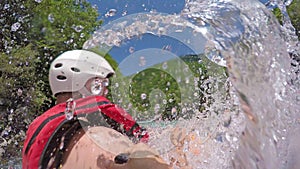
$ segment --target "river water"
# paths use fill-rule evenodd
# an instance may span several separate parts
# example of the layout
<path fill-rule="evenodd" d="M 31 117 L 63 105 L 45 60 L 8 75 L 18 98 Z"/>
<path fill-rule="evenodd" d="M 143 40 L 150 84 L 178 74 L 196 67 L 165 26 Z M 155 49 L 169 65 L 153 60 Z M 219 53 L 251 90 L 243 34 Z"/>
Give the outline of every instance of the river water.
<path fill-rule="evenodd" d="M 216 168 L 241 168 L 250 169 L 254 168 L 267 169 L 271 168 L 290 169 L 299 167 L 300 148 L 297 144 L 300 140 L 300 125 L 299 56 L 300 51 L 297 38 L 290 23 L 289 18 L 285 16 L 283 26 L 280 26 L 268 8 L 278 5 L 284 13 L 288 1 L 268 1 L 265 5 L 258 1 L 252 0 L 186 0 L 184 9 L 178 14 L 164 14 L 155 12 L 141 13 L 125 16 L 102 27 L 99 31 L 94 33 L 93 38 L 85 43 L 84 48 L 96 47 L 108 53 L 115 48 L 128 48 L 132 51 L 119 65 L 120 71 L 138 74 L 142 69 L 123 70 L 122 68 L 141 60 L 141 56 L 149 62 L 155 60 L 153 54 L 157 49 L 148 48 L 138 52 L 127 46 L 128 42 L 137 37 L 141 39 L 147 35 L 172 38 L 181 43 L 193 53 L 182 53 L 187 55 L 191 54 L 199 56 L 199 62 L 205 61 L 199 55 L 204 55 L 212 61 L 210 68 L 211 77 L 202 81 L 195 75 L 183 80 L 170 68 L 165 65 L 158 69 L 172 75 L 183 92 L 180 98 L 183 102 L 180 110 L 186 113 L 193 111 L 193 116 L 187 119 L 181 118 L 174 122 L 168 122 L 160 120 L 141 120 L 141 124 L 148 125 L 151 137 L 149 145 L 159 151 L 162 157 L 176 168 L 203 168 L 207 169 Z M 195 111 L 199 103 L 199 97 L 195 91 L 200 83 L 213 85 L 203 92 L 204 97 L 214 100 L 209 104 L 203 104 L 207 112 Z M 179 56 L 168 51 L 167 45 L 162 51 L 170 55 L 184 66 Z M 228 76 L 223 74 L 214 73 L 226 66 Z M 187 77 L 190 69 L 182 69 L 183 74 Z M 152 95 L 160 95 L 163 91 L 153 91 Z M 217 92 L 207 92 L 211 88 L 217 88 Z M 125 104 L 117 98 L 115 102 Z M 181 80 L 190 86 L 181 84 Z M 116 85 L 115 92 L 120 87 Z M 125 107 L 131 107 L 126 103 Z M 153 63 L 166 62 L 159 61 Z"/>

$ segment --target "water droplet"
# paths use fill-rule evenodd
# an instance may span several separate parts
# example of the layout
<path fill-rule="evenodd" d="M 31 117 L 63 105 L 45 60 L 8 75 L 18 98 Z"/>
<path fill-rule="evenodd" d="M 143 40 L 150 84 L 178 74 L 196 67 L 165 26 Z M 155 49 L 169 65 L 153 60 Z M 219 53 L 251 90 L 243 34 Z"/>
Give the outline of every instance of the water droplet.
<path fill-rule="evenodd" d="M 163 27 L 159 27 L 158 30 L 158 34 L 161 35 L 165 35 L 166 33 L 166 29 Z"/>
<path fill-rule="evenodd" d="M 188 152 L 189 150 L 189 145 L 187 141 L 184 141 L 183 150 L 183 152 Z"/>
<path fill-rule="evenodd" d="M 225 136 L 226 140 L 230 142 L 231 141 L 231 137 L 229 133 L 225 133 Z"/>
<path fill-rule="evenodd" d="M 165 45 L 165 47 L 164 45 L 162 49 L 164 50 L 171 51 L 172 48 L 171 45 Z"/>
<path fill-rule="evenodd" d="M 9 114 L 8 120 L 11 121 L 13 120 L 13 117 L 10 115 Z"/>
<path fill-rule="evenodd" d="M 117 11 L 116 9 L 110 9 L 105 15 L 105 17 L 111 17 L 115 15 Z"/>
<path fill-rule="evenodd" d="M 202 73 L 202 69 L 200 68 L 198 69 L 200 76 Z M 202 79 L 203 79 L 202 75 L 201 78 Z"/>
<path fill-rule="evenodd" d="M 177 32 L 179 33 L 184 31 L 182 29 L 178 29 L 174 31 Z M 189 43 L 188 41 L 187 43 Z"/>
<path fill-rule="evenodd" d="M 127 15 L 127 11 L 123 11 L 122 16 L 123 16 Z"/>
<path fill-rule="evenodd" d="M 171 110 L 172 115 L 173 114 L 177 113 L 177 110 L 174 106 Z"/>
<path fill-rule="evenodd" d="M 162 67 L 164 70 L 168 68 L 167 62 L 164 62 L 162 66 Z"/>
<path fill-rule="evenodd" d="M 74 42 L 73 41 L 75 40 L 71 39 L 67 41 L 65 41 L 66 44 L 70 44 Z"/>
<path fill-rule="evenodd" d="M 69 120 L 73 119 L 76 106 L 76 102 L 71 98 L 67 100 L 65 111 L 65 116 L 67 120 Z"/>
<path fill-rule="evenodd" d="M 85 34 L 83 33 L 81 33 L 80 36 L 80 38 L 84 38 Z"/>
<path fill-rule="evenodd" d="M 3 136 L 8 135 L 9 135 L 9 132 L 6 130 L 4 130 L 2 135 L 5 135 Z"/>
<path fill-rule="evenodd" d="M 151 8 L 150 13 L 157 13 L 157 10 L 156 9 L 152 9 Z"/>
<path fill-rule="evenodd" d="M 64 147 L 64 136 L 63 138 L 62 136 L 61 141 L 59 148 L 61 151 Z"/>
<path fill-rule="evenodd" d="M 155 104 L 154 110 L 156 111 L 154 112 L 158 112 L 160 109 L 160 105 L 159 104 Z"/>
<path fill-rule="evenodd" d="M 21 96 L 23 91 L 19 88 L 17 92 L 17 95 L 20 96 Z"/>
<path fill-rule="evenodd" d="M 219 142 L 223 142 L 223 134 L 222 133 L 218 133 L 215 138 L 215 140 Z"/>
<path fill-rule="evenodd" d="M 187 85 L 190 81 L 191 80 L 187 77 L 186 76 L 185 82 Z"/>
<path fill-rule="evenodd" d="M 79 26 L 75 26 L 74 29 L 76 32 L 80 32 L 85 28 L 81 25 L 77 25 Z"/>
<path fill-rule="evenodd" d="M 20 28 L 21 24 L 18 22 L 14 23 L 11 27 L 11 31 L 15 32 L 16 31 Z"/>
<path fill-rule="evenodd" d="M 147 95 L 144 93 L 141 94 L 141 99 L 144 100 L 147 98 Z"/>
<path fill-rule="evenodd" d="M 167 104 L 167 100 L 164 99 L 163 102 L 163 104 Z"/>
<path fill-rule="evenodd" d="M 5 10 L 6 9 L 10 8 L 10 5 L 9 4 L 5 4 L 3 9 Z"/>
<path fill-rule="evenodd" d="M 145 66 L 146 64 L 146 62 L 145 57 L 142 56 L 140 57 L 139 66 Z"/>
<path fill-rule="evenodd" d="M 180 83 L 181 81 L 181 77 L 177 77 L 177 82 Z"/>
<path fill-rule="evenodd" d="M 130 47 L 129 50 L 130 53 L 132 53 L 136 50 L 135 49 L 134 47 Z"/>
<path fill-rule="evenodd" d="M 53 15 L 54 14 L 49 14 L 48 17 L 49 22 L 52 23 L 53 23 L 55 19 Z"/>

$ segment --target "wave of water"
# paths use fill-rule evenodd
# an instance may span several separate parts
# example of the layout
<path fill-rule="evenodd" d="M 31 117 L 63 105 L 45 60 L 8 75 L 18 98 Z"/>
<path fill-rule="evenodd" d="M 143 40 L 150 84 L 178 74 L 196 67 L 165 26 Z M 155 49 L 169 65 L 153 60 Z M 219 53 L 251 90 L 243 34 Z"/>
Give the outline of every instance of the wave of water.
<path fill-rule="evenodd" d="M 150 145 L 159 150 L 164 159 L 178 168 L 278 168 L 293 168 L 297 167 L 295 155 L 299 149 L 295 143 L 300 140 L 299 135 L 293 136 L 293 133 L 299 130 L 299 85 L 294 85 L 299 79 L 297 72 L 298 66 L 291 67 L 291 62 L 299 66 L 295 58 L 299 56 L 298 42 L 289 19 L 286 14 L 285 6 L 287 2 L 279 1 L 268 1 L 267 7 L 272 3 L 280 7 L 285 15 L 282 27 L 266 7 L 258 1 L 230 0 L 209 1 L 193 0 L 187 0 L 185 6 L 180 15 L 146 14 L 131 16 L 132 20 L 127 18 L 122 22 L 113 23 L 104 29 L 107 33 L 103 33 L 103 30 L 96 32 L 92 40 L 86 43 L 87 49 L 95 44 L 101 47 L 114 46 L 122 46 L 122 42 L 136 36 L 140 36 L 146 33 L 150 33 L 159 36 L 163 35 L 177 38 L 194 50 L 196 54 L 204 54 L 219 65 L 225 62 L 229 73 L 228 87 L 230 91 L 230 97 L 221 97 L 220 92 L 213 94 L 214 102 L 206 107 L 212 116 L 203 118 L 198 111 L 193 119 L 181 120 L 175 125 L 167 125 L 163 127 L 152 128 L 151 135 L 155 136 L 150 141 Z M 172 33 L 181 31 L 185 36 L 184 41 Z M 183 32 L 188 29 L 192 29 L 193 36 Z M 230 125 L 225 124 L 230 118 Z M 155 27 L 152 23 L 159 23 Z M 105 42 L 104 46 L 98 42 Z M 202 34 L 201 38 L 196 34 Z M 204 44 L 204 48 L 198 47 Z M 294 60 L 290 57 L 294 55 Z M 216 116 L 213 112 L 218 112 Z"/>
<path fill-rule="evenodd" d="M 295 168 L 297 167 L 294 155 L 300 149 L 294 145 L 300 139 L 298 135 L 290 138 L 295 132 L 299 130 L 299 99 L 297 99 L 299 92 L 299 86 L 291 84 L 290 75 L 298 76 L 294 69 L 290 66 L 292 61 L 290 55 L 292 50 L 299 58 L 299 48 L 294 34 L 286 30 L 292 27 L 288 18 L 286 18 L 285 27 L 281 27 L 274 18 L 264 6 L 258 2 L 252 1 L 227 1 L 211 3 L 207 2 L 197 3 L 200 1 L 195 1 L 191 2 L 192 9 L 190 15 L 201 16 L 210 23 L 216 26 L 219 31 L 224 36 L 215 41 L 220 49 L 227 62 L 227 66 L 230 73 L 230 81 L 234 86 L 240 99 L 240 107 L 246 115 L 246 127 L 240 137 L 240 145 L 232 161 L 233 168 Z M 241 25 L 243 29 L 238 38 L 235 38 L 236 34 L 231 35 L 229 32 L 239 29 L 236 25 Z M 283 7 L 283 2 L 276 2 L 279 6 Z M 289 152 L 291 149 L 290 145 L 294 147 L 293 153 Z M 210 12 L 203 12 L 204 9 Z M 223 17 L 227 14 L 230 17 Z M 227 10 L 222 12 L 222 8 Z M 208 8 L 204 8 L 207 4 Z M 299 66 L 295 68 L 299 70 Z"/>

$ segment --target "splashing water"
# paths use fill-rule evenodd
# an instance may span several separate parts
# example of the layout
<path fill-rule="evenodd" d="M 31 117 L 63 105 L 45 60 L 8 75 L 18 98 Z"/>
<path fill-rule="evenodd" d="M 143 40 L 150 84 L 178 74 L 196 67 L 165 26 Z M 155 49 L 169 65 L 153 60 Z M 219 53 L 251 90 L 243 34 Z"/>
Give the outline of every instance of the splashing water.
<path fill-rule="evenodd" d="M 110 9 L 105 15 L 105 17 L 111 17 L 115 15 L 117 11 L 116 9 Z"/>
<path fill-rule="evenodd" d="M 227 85 L 217 87 L 219 91 L 212 93 L 213 102 L 209 105 L 205 105 L 207 114 L 196 110 L 194 104 L 182 108 L 181 111 L 192 110 L 194 114 L 192 118 L 186 119 L 179 119 L 176 123 L 166 122 L 158 127 L 153 122 L 150 126 L 151 139 L 149 144 L 159 151 L 164 159 L 176 168 L 274 168 L 297 167 L 294 156 L 298 150 L 295 142 L 299 141 L 299 136 L 292 136 L 294 131 L 299 131 L 299 97 L 299 87 L 290 83 L 290 77 L 299 76 L 294 69 L 291 72 L 289 52 L 293 52 L 299 55 L 299 50 L 296 45 L 297 41 L 288 17 L 282 28 L 274 17 L 264 5 L 257 1 L 234 0 L 230 1 L 212 1 L 188 0 L 180 15 L 167 15 L 158 13 L 140 14 L 125 17 L 115 22 L 110 23 L 94 34 L 93 38 L 85 43 L 85 48 L 98 47 L 102 50 L 109 52 L 113 46 L 121 47 L 128 40 L 148 33 L 158 36 L 167 36 L 177 39 L 193 50 L 197 55 L 203 54 L 216 63 L 222 66 L 226 65 L 229 73 L 229 79 L 223 79 L 219 76 L 213 77 L 212 81 L 222 82 Z M 285 3 L 275 2 L 285 12 Z M 229 91 L 229 96 L 225 97 L 223 91 Z M 195 98 L 191 98 L 195 104 L 199 101 Z M 167 68 L 162 71 L 171 73 Z M 201 57 L 198 62 L 202 62 Z"/>

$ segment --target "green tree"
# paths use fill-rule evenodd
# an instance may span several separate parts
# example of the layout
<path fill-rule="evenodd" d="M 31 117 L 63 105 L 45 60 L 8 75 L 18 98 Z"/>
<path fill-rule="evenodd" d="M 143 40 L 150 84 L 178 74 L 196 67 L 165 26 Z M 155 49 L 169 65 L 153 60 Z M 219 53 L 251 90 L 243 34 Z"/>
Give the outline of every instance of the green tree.
<path fill-rule="evenodd" d="M 280 9 L 277 7 L 278 8 L 274 8 L 273 11 L 272 11 L 275 16 L 281 25 L 283 24 L 283 15 Z"/>
<path fill-rule="evenodd" d="M 295 29 L 296 35 L 297 35 L 299 40 L 300 40 L 300 0 L 293 0 L 291 4 L 288 6 L 287 7 L 287 11 L 288 15 L 290 18 L 291 22 Z M 282 11 L 277 7 L 273 9 L 272 12 L 282 26 L 283 23 L 283 16 L 284 18 Z"/>
<path fill-rule="evenodd" d="M 227 76 L 226 68 L 215 64 L 203 55 L 187 55 L 179 58 L 173 59 L 154 65 L 134 74 L 127 76 L 120 76 L 113 80 L 120 85 L 113 87 L 114 94 L 114 98 L 121 101 L 122 107 L 126 107 L 132 115 L 139 120 L 146 121 L 155 119 L 159 117 L 165 120 L 172 120 L 180 118 L 191 118 L 197 110 L 201 112 L 206 110 L 214 100 L 213 100 L 212 94 L 217 90 L 225 96 L 229 92 L 224 90 Z M 209 78 L 214 79 L 216 80 L 210 80 Z"/>
<path fill-rule="evenodd" d="M 288 13 L 292 23 L 296 30 L 296 34 L 297 34 L 299 41 L 300 39 L 300 0 L 293 0 L 293 1 L 287 8 Z"/>
<path fill-rule="evenodd" d="M 1 164 L 5 163 L 5 159 L 12 159 L 12 157 L 20 157 L 21 148 L 28 125 L 35 117 L 43 112 L 54 104 L 48 83 L 48 72 L 51 61 L 61 53 L 67 50 L 81 48 L 83 44 L 91 35 L 91 33 L 101 25 L 101 21 L 98 20 L 98 12 L 87 1 L 67 0 L 62 1 L 56 0 L 37 1 L 19 0 L 4 0 L 0 2 L 1 30 L 0 37 L 2 41 L 0 45 L 0 109 L 1 113 L 0 118 L 1 121 L 0 126 L 0 158 Z"/>
<path fill-rule="evenodd" d="M 83 44 L 91 35 L 91 33 L 101 25 L 102 21 L 98 20 L 98 15 L 97 9 L 93 8 L 87 1 L 66 0 L 62 1 L 54 0 L 48 0 L 46 1 L 42 1 L 38 3 L 34 1 L 30 1 L 26 4 L 28 8 L 32 9 L 32 13 L 31 24 L 29 32 L 31 39 L 31 41 L 36 49 L 39 53 L 39 59 L 42 65 L 38 65 L 36 70 L 40 79 L 42 80 L 44 88 L 41 88 L 42 92 L 46 95 L 47 98 L 51 97 L 51 93 L 48 81 L 48 72 L 50 64 L 57 56 L 63 52 L 68 50 L 81 48 Z M 54 105 L 46 102 L 43 111 Z"/>
<path fill-rule="evenodd" d="M 39 88 L 39 81 L 34 81 L 36 80 L 34 72 L 35 70 L 35 65 L 41 62 L 35 58 L 39 54 L 33 49 L 31 44 L 25 47 L 13 50 L 10 55 L 4 54 L 5 53 L 0 54 L 0 96 L 1 102 L 0 109 L 1 113 L 0 118 L 0 127 L 2 143 L 8 143 L 0 147 L 4 149 L 6 154 L 1 154 L 5 157 L 17 156 L 20 153 L 22 142 L 25 136 L 25 132 L 27 127 L 30 123 L 32 118 L 36 117 L 36 112 L 32 110 L 38 110 L 40 107 L 40 100 L 47 100 L 44 95 L 40 93 Z"/>
<path fill-rule="evenodd" d="M 3 52 L 8 53 L 13 49 L 15 49 L 21 46 L 25 46 L 29 43 L 28 40 L 28 32 L 30 24 L 29 22 L 30 18 L 30 8 L 26 8 L 25 6 L 26 2 L 25 0 L 1 0 L 0 5 L 1 10 L 0 11 L 0 28 L 1 26 L 0 35 L 0 52 Z"/>

